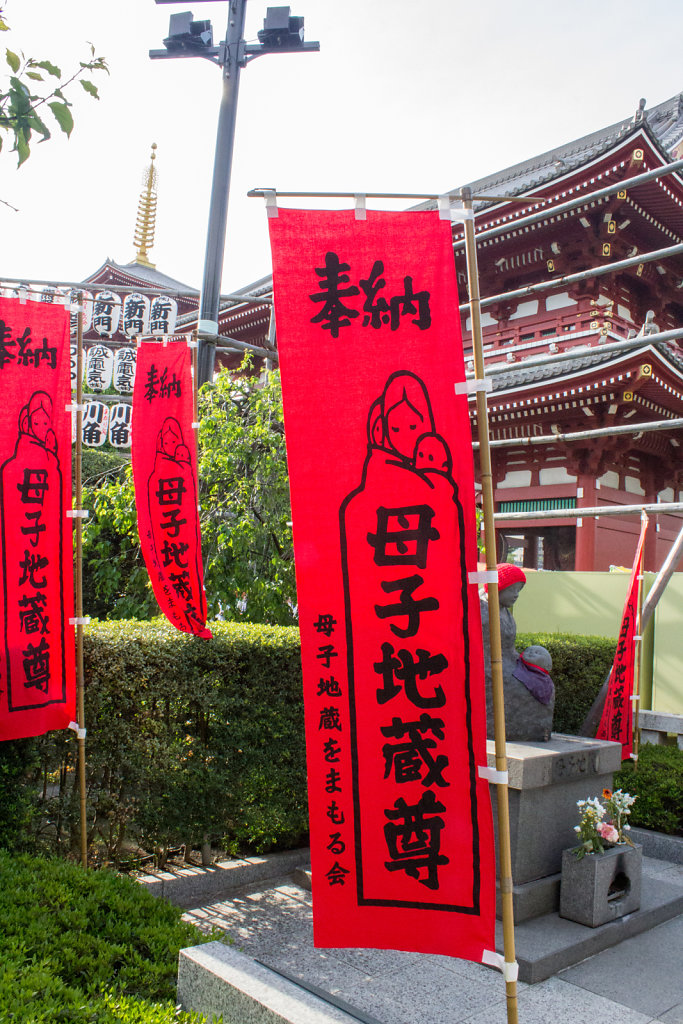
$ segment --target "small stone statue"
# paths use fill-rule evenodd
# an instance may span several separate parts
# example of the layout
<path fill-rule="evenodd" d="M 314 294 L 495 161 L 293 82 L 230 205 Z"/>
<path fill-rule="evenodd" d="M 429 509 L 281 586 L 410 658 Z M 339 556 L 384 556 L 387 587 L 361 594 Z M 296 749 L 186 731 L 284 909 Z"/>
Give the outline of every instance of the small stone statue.
<path fill-rule="evenodd" d="M 506 734 L 507 741 L 550 741 L 555 693 L 551 677 L 552 659 L 547 649 L 537 645 L 529 646 L 520 656 L 515 649 L 516 625 L 511 609 L 526 583 L 526 576 L 518 566 L 506 563 L 498 565 L 501 642 Z M 487 736 L 493 739 L 494 729 L 488 599 L 481 598 L 481 609 L 484 645 L 487 713 Z"/>

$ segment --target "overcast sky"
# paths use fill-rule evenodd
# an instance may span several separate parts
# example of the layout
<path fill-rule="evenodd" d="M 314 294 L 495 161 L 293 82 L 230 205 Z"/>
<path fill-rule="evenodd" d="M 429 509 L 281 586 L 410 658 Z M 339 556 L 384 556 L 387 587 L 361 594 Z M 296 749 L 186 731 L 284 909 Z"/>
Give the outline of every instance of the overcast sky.
<path fill-rule="evenodd" d="M 539 0 L 412 0 L 296 0 L 291 13 L 305 16 L 306 40 L 320 40 L 321 52 L 259 57 L 242 71 L 222 289 L 229 292 L 271 272 L 264 201 L 246 198 L 247 190 L 260 185 L 298 191 L 366 191 L 440 193 L 633 115 L 642 96 L 651 107 L 683 91 L 683 2 L 677 0 L 572 0 L 566 4 Z M 88 40 L 109 61 L 111 76 L 97 75 L 101 99 L 94 102 L 79 86 L 72 90 L 76 126 L 69 142 L 61 136 L 36 147 L 20 171 L 6 141 L 0 156 L 0 197 L 20 209 L 18 213 L 0 205 L 0 278 L 80 280 L 98 268 L 107 256 L 123 264 L 135 258 L 133 239 L 138 198 L 152 143 L 157 142 L 158 202 L 156 241 L 150 257 L 160 270 L 198 289 L 202 276 L 220 89 L 220 69 L 203 59 L 150 61 L 147 50 L 162 47 L 170 13 L 192 9 L 196 19 L 211 18 L 216 41 L 225 38 L 227 2 L 156 5 L 152 0 L 5 0 L 3 7 L 12 30 L 0 42 L 14 50 L 70 68 L 89 55 Z M 268 0 L 248 0 L 246 38 L 256 41 Z"/>

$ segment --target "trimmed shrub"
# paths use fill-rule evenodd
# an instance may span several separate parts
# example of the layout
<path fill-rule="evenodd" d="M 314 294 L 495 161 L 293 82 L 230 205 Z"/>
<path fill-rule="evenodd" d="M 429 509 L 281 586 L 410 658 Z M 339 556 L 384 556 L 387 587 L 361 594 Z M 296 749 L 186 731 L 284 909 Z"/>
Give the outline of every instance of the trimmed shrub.
<path fill-rule="evenodd" d="M 162 620 L 94 622 L 86 629 L 84 649 L 86 688 L 88 831 L 91 849 L 98 860 L 133 866 L 137 846 L 155 853 L 162 866 L 170 846 L 198 846 L 208 840 L 233 853 L 293 848 L 307 841 L 306 776 L 299 629 L 240 623 L 212 623 L 213 642 L 179 633 Z M 77 853 L 80 839 L 76 744 L 72 733 L 54 732 L 37 739 L 0 743 L 0 846 Z M 554 731 L 576 735 L 611 666 L 616 641 L 600 637 L 518 633 L 516 645 L 519 652 L 532 643 L 543 644 L 552 654 L 556 697 Z M 657 823 L 654 809 L 651 827 L 666 831 L 668 817 Z"/>
<path fill-rule="evenodd" d="M 99 850 L 99 858 L 117 863 L 130 858 L 130 846 L 156 851 L 162 864 L 169 846 L 196 846 L 208 840 L 229 849 L 264 851 L 301 845 L 307 834 L 306 778 L 299 638 L 298 629 L 218 622 L 213 625 L 213 642 L 178 633 L 169 624 L 115 621 L 90 625 L 85 632 L 84 656 L 86 687 L 86 749 L 89 841 Z M 54 732 L 29 743 L 34 767 L 24 778 L 37 810 L 31 833 L 34 847 L 76 853 L 80 840 L 77 747 L 71 733 Z M 15 814 L 2 833 L 6 844 L 13 847 L 12 828 L 21 825 Z M 0 759 L 6 746 L 12 757 L 12 744 L 0 744 Z"/>
<path fill-rule="evenodd" d="M 16 849 L 20 844 L 21 838 L 29 832 L 35 813 L 35 799 L 32 787 L 39 764 L 38 752 L 34 740 L 18 740 L 0 743 L 0 848 L 7 846 Z"/>
<path fill-rule="evenodd" d="M 517 633 L 516 648 L 520 653 L 529 645 L 536 644 L 546 647 L 552 656 L 553 665 L 551 674 L 555 687 L 556 694 L 553 724 L 553 731 L 573 735 L 577 734 L 611 667 L 616 649 L 616 640 L 602 637 L 551 633 Z"/>
<path fill-rule="evenodd" d="M 107 871 L 94 872 L 60 860 L 11 855 L 0 852 L 0 1017 L 1 1021 L 91 1024 L 170 1024 L 174 1022 L 197 1024 L 205 1019 L 199 1015 L 178 1013 L 174 1004 L 178 952 L 181 948 L 207 941 L 193 926 L 181 921 L 181 910 L 156 899 L 134 881 Z"/>
<path fill-rule="evenodd" d="M 638 797 L 631 811 L 630 821 L 633 825 L 673 835 L 683 836 L 683 751 L 673 746 L 645 744 L 640 746 L 637 767 L 633 761 L 624 761 L 620 770 L 614 777 L 614 786 Z"/>

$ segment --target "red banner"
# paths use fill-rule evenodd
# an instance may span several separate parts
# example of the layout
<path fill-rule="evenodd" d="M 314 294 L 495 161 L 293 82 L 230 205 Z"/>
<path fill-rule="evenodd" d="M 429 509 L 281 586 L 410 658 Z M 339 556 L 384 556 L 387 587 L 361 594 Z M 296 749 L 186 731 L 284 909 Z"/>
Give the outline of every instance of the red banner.
<path fill-rule="evenodd" d="M 213 636 L 206 626 L 206 601 L 204 592 L 198 505 L 196 445 L 193 426 L 193 388 L 190 351 L 185 342 L 164 344 L 149 341 L 139 348 L 133 400 L 132 439 L 132 460 L 139 538 L 155 596 L 163 613 L 177 629 L 206 638 Z"/>
<path fill-rule="evenodd" d="M 68 618 L 73 617 L 73 577 L 72 522 L 65 513 L 72 508 L 71 455 L 70 376 L 69 313 L 61 306 L 0 298 L 0 383 L 4 411 L 0 420 L 0 503 L 3 588 L 0 599 L 3 640 L 0 650 L 0 740 L 40 735 L 52 729 L 66 729 L 76 716 L 74 629 Z"/>
<path fill-rule="evenodd" d="M 282 210 L 270 220 L 278 343 L 281 364 L 294 534 L 306 717 L 316 945 L 388 948 L 447 954 L 480 961 L 485 949 L 494 950 L 495 868 L 489 786 L 477 773 L 486 762 L 482 635 L 477 590 L 467 579 L 477 564 L 472 447 L 466 397 L 453 390 L 465 378 L 450 225 L 435 212 L 393 213 L 313 212 Z"/>
<path fill-rule="evenodd" d="M 614 660 L 611 671 L 607 697 L 595 738 L 622 743 L 622 759 L 629 759 L 633 749 L 633 712 L 631 698 L 634 692 L 635 638 L 638 625 L 638 598 L 642 565 L 643 546 L 649 520 L 643 516 L 640 536 L 633 564 Z"/>

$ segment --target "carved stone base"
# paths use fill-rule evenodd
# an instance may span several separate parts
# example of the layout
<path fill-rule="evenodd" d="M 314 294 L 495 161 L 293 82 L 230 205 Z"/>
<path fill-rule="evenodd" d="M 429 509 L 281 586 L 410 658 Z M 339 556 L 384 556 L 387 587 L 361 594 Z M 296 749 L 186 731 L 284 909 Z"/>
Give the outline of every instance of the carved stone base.
<path fill-rule="evenodd" d="M 603 788 L 612 788 L 612 775 L 621 766 L 621 745 L 611 742 L 553 733 L 549 742 L 536 744 L 529 742 L 507 744 L 512 871 L 514 889 L 517 893 L 516 921 L 559 910 L 559 890 L 557 878 L 562 870 L 562 852 L 576 843 L 574 827 L 579 821 L 577 800 L 601 795 Z M 494 808 L 494 826 L 498 843 L 496 787 L 492 784 L 491 791 Z M 495 767 L 494 742 L 489 740 L 487 746 L 489 766 Z"/>

